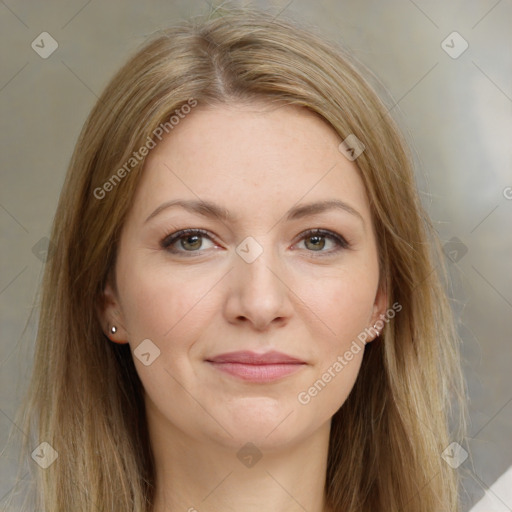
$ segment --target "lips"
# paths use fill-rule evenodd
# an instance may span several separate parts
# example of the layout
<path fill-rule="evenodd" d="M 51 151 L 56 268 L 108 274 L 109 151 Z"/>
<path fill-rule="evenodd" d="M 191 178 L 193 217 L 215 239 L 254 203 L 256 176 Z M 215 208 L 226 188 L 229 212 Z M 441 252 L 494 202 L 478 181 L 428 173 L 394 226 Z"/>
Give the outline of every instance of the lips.
<path fill-rule="evenodd" d="M 307 365 L 307 363 L 291 356 L 275 351 L 271 351 L 264 354 L 260 354 L 248 351 L 238 351 L 219 355 L 205 361 L 214 368 L 241 380 L 256 383 L 269 383 L 291 375 L 299 371 Z"/>
<path fill-rule="evenodd" d="M 222 354 L 206 360 L 209 362 L 218 363 L 234 363 L 254 365 L 290 364 L 305 364 L 305 362 L 301 360 L 280 352 L 272 351 L 261 354 L 249 351 L 237 351 L 239 352 L 234 352 Z"/>

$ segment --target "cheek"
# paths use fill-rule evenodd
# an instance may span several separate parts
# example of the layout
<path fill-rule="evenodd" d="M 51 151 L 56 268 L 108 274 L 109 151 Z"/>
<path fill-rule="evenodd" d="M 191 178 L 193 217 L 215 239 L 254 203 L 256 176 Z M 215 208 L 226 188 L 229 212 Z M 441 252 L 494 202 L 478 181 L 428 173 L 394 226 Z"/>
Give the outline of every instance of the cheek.
<path fill-rule="evenodd" d="M 315 348 L 315 366 L 314 371 L 303 385 L 296 397 L 299 409 L 304 415 L 326 421 L 333 416 L 346 400 L 352 389 L 357 378 L 364 354 L 364 343 L 359 336 L 368 328 L 375 297 L 374 288 L 376 284 L 373 279 L 369 279 L 362 274 L 352 273 L 319 281 L 313 287 L 309 287 L 307 305 L 314 314 L 315 321 L 309 324 L 311 328 L 310 336 Z"/>
<path fill-rule="evenodd" d="M 314 315 L 309 325 L 317 331 L 310 333 L 314 340 L 320 338 L 322 350 L 330 353 L 341 350 L 346 346 L 366 328 L 371 326 L 368 323 L 372 315 L 377 285 L 378 275 L 370 266 L 355 266 L 316 277 L 312 279 L 300 279 L 296 281 L 299 286 L 297 294 Z"/>
<path fill-rule="evenodd" d="M 206 274 L 200 278 L 188 276 L 187 272 L 175 271 L 171 273 L 167 269 L 127 260 L 119 263 L 119 294 L 122 299 L 122 309 L 126 328 L 129 333 L 129 341 L 134 346 L 144 339 L 150 338 L 162 349 L 172 341 L 180 340 L 180 347 L 186 346 L 188 339 L 193 339 L 194 332 L 208 319 L 209 312 L 208 303 L 208 294 L 218 279 L 216 276 Z"/>
<path fill-rule="evenodd" d="M 357 378 L 364 353 L 364 337 L 372 315 L 378 281 L 378 271 L 375 265 L 354 265 L 339 271 L 321 275 L 317 274 L 314 279 L 308 279 L 306 283 L 297 278 L 297 283 L 300 287 L 298 293 L 309 309 L 309 321 L 304 323 L 309 330 L 309 337 L 314 346 L 315 369 L 300 390 L 296 397 L 303 414 L 327 420 L 337 411 L 347 398 Z"/>

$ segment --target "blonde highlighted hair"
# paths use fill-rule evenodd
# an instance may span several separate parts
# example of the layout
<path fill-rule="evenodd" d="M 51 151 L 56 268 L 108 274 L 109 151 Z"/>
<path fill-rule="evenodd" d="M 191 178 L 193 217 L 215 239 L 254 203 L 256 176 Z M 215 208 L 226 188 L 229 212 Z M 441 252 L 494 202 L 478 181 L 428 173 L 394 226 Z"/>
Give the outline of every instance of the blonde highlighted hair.
<path fill-rule="evenodd" d="M 32 380 L 17 422 L 28 435 L 23 456 L 28 458 L 37 443 L 47 441 L 59 454 L 56 461 L 44 471 L 32 463 L 36 479 L 34 509 L 52 512 L 95 512 L 100 511 L 151 512 L 156 480 L 146 424 L 142 389 L 128 345 L 112 344 L 104 335 L 97 313 L 106 281 L 115 264 L 118 238 L 141 176 L 143 158 L 101 199 L 97 192 L 174 113 L 193 98 L 200 105 L 217 105 L 258 100 L 300 106 L 321 116 L 343 140 L 353 133 L 367 148 L 356 161 L 369 198 L 380 258 L 381 285 L 387 289 L 389 304 L 398 302 L 403 308 L 385 327 L 379 340 L 366 346 L 361 370 L 351 394 L 332 419 L 325 493 L 328 505 L 335 512 L 455 512 L 458 508 L 456 475 L 440 456 L 452 440 L 448 427 L 451 404 L 462 396 L 462 381 L 458 359 L 458 341 L 445 288 L 445 274 L 436 234 L 419 200 L 409 151 L 383 100 L 375 94 L 374 77 L 340 48 L 300 24 L 253 9 L 229 9 L 205 20 L 188 20 L 158 33 L 124 65 L 107 86 L 86 121 L 72 157 L 54 221 L 51 238 L 56 251 L 46 264 Z"/>

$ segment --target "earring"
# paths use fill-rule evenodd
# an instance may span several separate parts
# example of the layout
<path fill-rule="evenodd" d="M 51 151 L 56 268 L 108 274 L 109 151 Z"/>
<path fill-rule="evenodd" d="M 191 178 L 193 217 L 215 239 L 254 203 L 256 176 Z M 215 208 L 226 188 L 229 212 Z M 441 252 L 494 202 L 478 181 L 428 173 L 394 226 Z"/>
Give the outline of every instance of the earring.
<path fill-rule="evenodd" d="M 376 333 L 376 338 L 380 336 L 380 332 L 377 328 L 376 323 L 373 327 L 377 334 Z"/>
<path fill-rule="evenodd" d="M 117 328 L 116 326 L 112 326 L 110 330 L 112 334 L 115 334 L 117 332 Z"/>

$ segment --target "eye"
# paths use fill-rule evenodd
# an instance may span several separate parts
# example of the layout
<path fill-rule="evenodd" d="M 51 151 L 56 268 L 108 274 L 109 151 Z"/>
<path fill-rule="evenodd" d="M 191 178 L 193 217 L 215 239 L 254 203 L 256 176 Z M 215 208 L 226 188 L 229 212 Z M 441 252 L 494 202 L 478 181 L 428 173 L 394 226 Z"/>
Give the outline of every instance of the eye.
<path fill-rule="evenodd" d="M 349 243 L 345 239 L 345 238 L 338 234 L 328 230 L 318 229 L 313 229 L 301 234 L 300 241 L 304 241 L 306 248 L 311 252 L 320 253 L 320 255 L 331 254 L 350 247 Z M 334 249 L 328 250 L 323 250 L 326 246 L 326 240 L 330 240 L 331 244 L 334 245 Z"/>
<path fill-rule="evenodd" d="M 188 229 L 179 231 L 165 237 L 161 242 L 162 248 L 172 253 L 193 253 L 205 249 L 203 242 L 204 239 L 212 240 L 207 231 L 199 229 Z M 177 244 L 177 248 L 173 246 Z"/>
<path fill-rule="evenodd" d="M 213 243 L 212 238 L 207 231 L 200 229 L 186 229 L 170 234 L 163 239 L 160 244 L 162 248 L 173 254 L 182 253 L 196 253 L 209 248 L 204 246 L 204 239 L 208 240 Z M 313 229 L 302 233 L 299 241 L 304 241 L 306 247 L 309 252 L 320 253 L 319 256 L 335 253 L 341 250 L 350 248 L 350 244 L 340 235 L 334 232 L 328 230 L 318 229 Z M 330 250 L 323 250 L 328 245 L 327 240 L 335 247 Z"/>

